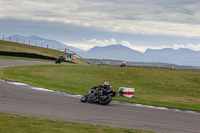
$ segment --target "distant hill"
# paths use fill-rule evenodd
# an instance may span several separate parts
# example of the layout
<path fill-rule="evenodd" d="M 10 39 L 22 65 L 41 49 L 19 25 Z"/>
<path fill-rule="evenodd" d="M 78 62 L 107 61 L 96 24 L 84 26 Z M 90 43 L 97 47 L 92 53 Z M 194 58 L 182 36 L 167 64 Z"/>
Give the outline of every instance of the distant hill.
<path fill-rule="evenodd" d="M 14 36 L 6 37 L 5 40 L 9 41 L 9 40 L 13 42 L 17 42 L 26 44 L 30 44 L 30 45 L 43 47 L 47 48 L 47 44 L 48 46 L 48 48 L 55 49 L 69 49 L 75 52 L 84 52 L 84 51 L 75 47 L 69 46 L 66 45 L 59 42 L 55 40 L 52 40 L 39 37 L 35 36 L 36 35 L 26 37 L 18 35 L 12 35 Z"/>
<path fill-rule="evenodd" d="M 189 49 L 181 48 L 177 50 L 166 48 L 167 49 L 155 50 L 149 49 L 145 51 L 144 56 L 145 54 L 145 59 L 146 61 L 155 62 L 159 62 L 172 63 L 180 65 L 189 65 L 200 66 L 200 51 L 194 51 Z"/>
<path fill-rule="evenodd" d="M 11 52 L 28 53 L 41 55 L 51 57 L 58 58 L 60 56 L 65 54 L 65 52 L 51 49 L 47 48 L 32 46 L 24 44 L 13 42 L 0 40 L 0 51 Z M 86 64 L 86 63 L 78 58 L 77 59 L 76 63 L 81 64 Z M 15 56 L 17 55 L 13 55 L 11 56 Z"/>
<path fill-rule="evenodd" d="M 102 47 L 95 47 L 86 52 L 80 53 L 78 53 L 82 56 L 86 58 L 95 59 L 106 59 L 119 60 L 133 62 L 150 62 L 154 63 L 159 62 L 173 64 L 181 65 L 200 66 L 200 51 L 195 51 L 188 49 L 181 48 L 181 49 L 176 50 L 168 48 L 156 50 L 151 49 L 147 49 L 144 53 L 141 53 L 137 51 L 126 47 L 120 44 L 116 44 L 118 45 L 113 45 Z"/>
<path fill-rule="evenodd" d="M 118 45 L 112 45 L 103 47 L 99 47 L 97 46 L 93 48 L 86 52 L 82 53 L 80 53 L 83 57 L 87 58 L 104 59 L 111 59 L 122 60 L 131 61 L 133 60 L 140 61 L 140 59 L 141 59 L 143 55 L 142 53 L 135 50 L 133 50 L 120 44 L 116 44 Z"/>
<path fill-rule="evenodd" d="M 40 47 L 32 46 L 19 43 L 6 41 L 0 40 L 0 51 L 13 52 L 29 53 L 33 53 L 41 55 L 53 57 L 57 58 L 61 55 L 63 55 L 66 53 L 61 51 L 49 49 Z"/>

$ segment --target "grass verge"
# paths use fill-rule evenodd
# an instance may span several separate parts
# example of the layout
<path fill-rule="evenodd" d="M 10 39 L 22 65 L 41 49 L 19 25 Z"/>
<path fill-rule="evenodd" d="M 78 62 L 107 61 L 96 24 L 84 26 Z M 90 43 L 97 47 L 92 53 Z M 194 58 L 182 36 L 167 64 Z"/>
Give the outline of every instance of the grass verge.
<path fill-rule="evenodd" d="M 161 106 L 171 108 L 176 108 L 188 110 L 200 111 L 200 72 L 178 70 L 174 71 L 163 69 L 136 68 L 125 68 L 105 66 L 82 66 L 78 65 L 74 66 L 43 65 L 35 65 L 31 66 L 18 66 L 0 69 L 0 79 L 10 80 L 17 81 L 44 88 L 75 94 L 85 95 L 89 89 L 94 86 L 102 84 L 106 81 L 110 82 L 114 90 L 118 91 L 119 87 L 128 87 L 136 89 L 135 98 L 125 98 L 115 97 L 112 99 L 125 102 L 145 104 L 157 106 Z"/>
<path fill-rule="evenodd" d="M 17 52 L 35 53 L 38 54 L 48 56 L 57 58 L 58 57 L 61 55 L 62 55 L 66 52 L 63 52 L 56 50 L 46 48 L 35 46 L 28 45 L 19 43 L 6 41 L 0 40 L 0 50 L 2 51 Z"/>
<path fill-rule="evenodd" d="M 72 122 L 63 121 L 59 120 L 55 120 L 39 118 L 27 116 L 22 116 L 4 113 L 0 113 L 0 132 L 3 133 L 39 133 L 37 132 L 44 133 L 90 133 L 150 133 L 149 131 L 145 131 L 130 129 L 120 128 L 116 128 L 107 126 L 97 125 L 84 124 Z"/>

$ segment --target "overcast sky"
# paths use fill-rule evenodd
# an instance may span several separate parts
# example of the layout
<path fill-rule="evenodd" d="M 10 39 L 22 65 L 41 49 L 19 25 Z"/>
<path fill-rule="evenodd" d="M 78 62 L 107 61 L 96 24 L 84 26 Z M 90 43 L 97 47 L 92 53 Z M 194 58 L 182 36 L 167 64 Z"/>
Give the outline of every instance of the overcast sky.
<path fill-rule="evenodd" d="M 0 0 L 0 39 L 3 35 L 8 36 L 16 34 L 27 36 L 35 35 L 44 38 L 56 40 L 63 43 L 83 49 L 87 50 L 95 46 L 103 46 L 115 44 L 119 44 L 119 43 L 139 51 L 143 52 L 148 48 L 172 48 L 176 49 L 181 48 L 189 48 L 195 50 L 200 50 L 200 0 L 22 0 L 18 1 L 14 0 Z"/>

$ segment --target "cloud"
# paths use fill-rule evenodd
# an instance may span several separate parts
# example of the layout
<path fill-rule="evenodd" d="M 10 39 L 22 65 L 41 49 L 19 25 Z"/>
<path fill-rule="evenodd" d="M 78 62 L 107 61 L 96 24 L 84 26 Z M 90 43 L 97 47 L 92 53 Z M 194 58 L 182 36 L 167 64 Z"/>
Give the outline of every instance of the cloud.
<path fill-rule="evenodd" d="M 112 45 L 121 44 L 128 47 L 131 46 L 130 42 L 126 41 L 123 41 L 117 42 L 116 39 L 112 38 L 109 39 L 111 40 L 106 40 L 106 39 L 102 41 L 102 40 L 93 39 L 91 40 L 86 40 L 87 43 L 92 45 L 99 46 L 105 46 Z"/>
<path fill-rule="evenodd" d="M 108 40 L 99 40 L 95 39 L 89 40 L 85 40 L 86 42 L 83 46 L 82 44 L 83 48 L 85 46 L 84 50 L 89 50 L 86 48 L 91 48 L 95 46 L 100 46 L 104 47 L 102 46 L 114 45 L 121 44 L 125 46 L 134 50 L 140 51 L 141 52 L 145 52 L 145 50 L 149 48 L 153 49 L 157 49 L 168 48 L 169 46 L 162 45 L 162 46 L 139 46 L 133 45 L 128 41 L 123 40 L 118 42 L 118 41 L 115 40 L 117 39 L 111 38 Z"/>
<path fill-rule="evenodd" d="M 34 0 L 36 1 L 28 0 L 23 0 L 19 1 L 13 0 L 1 0 L 0 5 L 4 5 L 0 9 L 0 18 L 11 18 L 29 20 L 36 21 L 40 21 L 61 22 L 67 24 L 71 24 L 84 27 L 87 27 L 102 31 L 122 33 L 139 34 L 158 35 L 167 35 L 193 37 L 200 37 L 200 1 L 196 0 L 176 0 L 172 1 L 140 0 L 141 1 L 135 0 L 114 0 L 108 1 L 104 0 L 100 1 L 96 0 L 89 0 L 85 1 L 75 0 Z"/>
<path fill-rule="evenodd" d="M 68 43 L 63 43 L 69 46 L 70 46 L 76 47 L 83 50 L 87 50 L 86 51 L 94 47 L 93 45 L 90 45 L 86 43 L 74 43 L 68 42 L 70 43 L 66 42 Z"/>
<path fill-rule="evenodd" d="M 195 44 L 197 45 L 191 44 L 184 45 L 180 44 L 174 44 L 172 48 L 175 49 L 183 48 L 187 48 L 192 50 L 195 51 L 200 51 L 200 44 Z"/>
<path fill-rule="evenodd" d="M 96 46 L 105 46 L 110 45 L 117 44 L 116 40 L 113 38 L 109 39 L 111 40 L 104 40 L 104 41 L 95 39 L 89 40 L 85 40 L 88 42 L 86 43 L 93 44 Z"/>

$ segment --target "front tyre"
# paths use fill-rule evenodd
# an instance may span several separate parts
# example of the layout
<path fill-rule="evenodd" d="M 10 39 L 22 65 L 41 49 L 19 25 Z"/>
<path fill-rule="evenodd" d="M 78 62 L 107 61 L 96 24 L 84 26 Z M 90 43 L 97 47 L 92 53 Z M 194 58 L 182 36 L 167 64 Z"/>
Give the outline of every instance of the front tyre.
<path fill-rule="evenodd" d="M 106 105 L 110 103 L 112 101 L 112 97 L 110 96 L 108 96 L 105 100 L 101 100 L 100 98 L 99 103 L 102 105 Z"/>
<path fill-rule="evenodd" d="M 81 103 L 82 102 L 86 102 L 89 95 L 88 94 L 83 96 L 80 98 Z"/>

